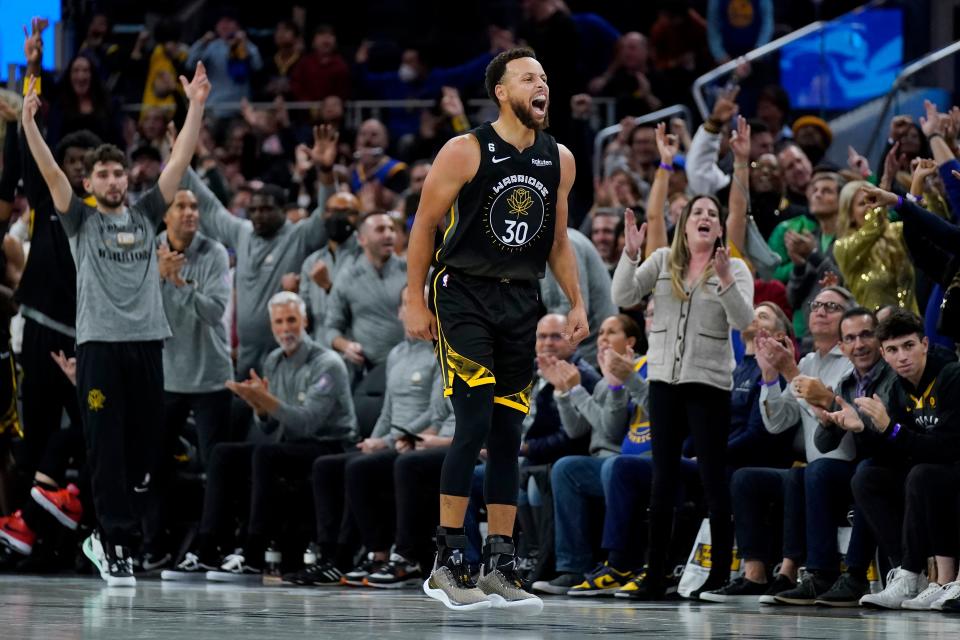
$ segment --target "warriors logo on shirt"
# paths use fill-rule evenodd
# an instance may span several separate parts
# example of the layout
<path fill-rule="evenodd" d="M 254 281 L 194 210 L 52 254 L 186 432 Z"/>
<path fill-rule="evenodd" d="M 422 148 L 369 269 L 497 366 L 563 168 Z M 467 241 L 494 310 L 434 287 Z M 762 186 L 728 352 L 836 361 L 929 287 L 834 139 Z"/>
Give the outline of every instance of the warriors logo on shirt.
<path fill-rule="evenodd" d="M 520 250 L 535 240 L 544 228 L 548 215 L 548 201 L 549 191 L 539 180 L 525 175 L 513 175 L 505 178 L 495 185 L 489 198 L 485 213 L 488 234 L 502 247 L 512 251 Z"/>

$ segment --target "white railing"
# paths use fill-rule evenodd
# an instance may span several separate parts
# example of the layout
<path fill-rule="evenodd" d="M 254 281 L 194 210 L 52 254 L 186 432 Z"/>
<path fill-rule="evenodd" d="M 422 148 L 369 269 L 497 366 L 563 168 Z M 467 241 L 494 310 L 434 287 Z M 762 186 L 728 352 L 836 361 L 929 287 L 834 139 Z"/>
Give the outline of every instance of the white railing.
<path fill-rule="evenodd" d="M 689 108 L 681 103 L 654 112 L 633 118 L 635 126 L 653 122 L 659 122 L 677 116 L 683 117 L 686 122 L 688 129 L 692 129 L 692 120 Z M 600 130 L 595 136 L 593 158 L 593 171 L 594 177 L 600 177 L 602 173 L 603 151 L 607 139 L 620 133 L 622 127 L 619 122 Z"/>
<path fill-rule="evenodd" d="M 816 21 L 757 48 L 736 59 L 723 64 L 696 79 L 692 87 L 693 98 L 702 119 L 706 120 L 710 113 L 704 89 L 708 85 L 718 79 L 732 73 L 744 60 L 750 62 L 768 55 L 799 39 L 823 30 L 837 21 L 871 8 L 884 4 L 886 0 L 873 0 L 861 6 L 830 21 Z"/>
<path fill-rule="evenodd" d="M 906 87 L 908 80 L 924 69 L 946 58 L 954 55 L 960 51 L 960 40 L 937 50 L 931 52 L 904 67 L 893 82 L 890 90 L 886 95 L 882 107 L 871 135 L 869 144 L 865 155 L 869 158 L 873 152 L 875 143 L 880 135 L 882 128 L 886 122 L 888 113 L 893 101 L 899 92 Z"/>

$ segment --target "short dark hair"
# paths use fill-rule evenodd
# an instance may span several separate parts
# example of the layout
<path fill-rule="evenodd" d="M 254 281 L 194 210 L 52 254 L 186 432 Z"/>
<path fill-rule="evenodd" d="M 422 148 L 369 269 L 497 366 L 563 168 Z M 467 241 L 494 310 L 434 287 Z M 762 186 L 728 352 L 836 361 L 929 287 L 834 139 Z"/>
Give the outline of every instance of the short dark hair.
<path fill-rule="evenodd" d="M 96 148 L 103 144 L 101 139 L 89 130 L 83 129 L 68 134 L 62 138 L 57 145 L 54 154 L 57 162 L 60 166 L 64 161 L 67 149 L 72 148 L 80 149 L 85 151 Z"/>
<path fill-rule="evenodd" d="M 873 327 L 876 328 L 878 323 L 875 313 L 863 306 L 856 306 L 846 310 L 841 317 L 840 321 L 840 325 L 849 318 L 862 317 L 866 316 L 871 318 Z"/>
<path fill-rule="evenodd" d="M 923 323 L 920 317 L 913 313 L 904 309 L 897 308 L 886 318 L 879 325 L 877 332 L 877 337 L 881 342 L 913 334 L 917 334 L 922 339 L 925 335 Z"/>
<path fill-rule="evenodd" d="M 277 22 L 277 27 L 282 27 L 293 32 L 294 36 L 298 38 L 301 36 L 301 29 L 296 23 L 291 20 L 287 19 L 282 19 Z"/>
<path fill-rule="evenodd" d="M 84 160 L 84 165 L 85 173 L 88 177 L 92 175 L 94 168 L 97 163 L 117 162 L 127 169 L 129 165 L 126 154 L 120 149 L 114 145 L 110 144 L 99 144 L 101 145 L 87 151 Z"/>
<path fill-rule="evenodd" d="M 323 23 L 316 26 L 313 31 L 312 37 L 319 35 L 331 35 L 336 36 L 336 32 L 334 28 L 331 24 Z"/>
<path fill-rule="evenodd" d="M 287 201 L 286 194 L 286 190 L 274 184 L 264 184 L 252 190 L 252 195 L 255 196 L 271 197 L 273 200 L 277 208 L 281 208 L 283 203 Z"/>
<path fill-rule="evenodd" d="M 771 133 L 770 128 L 761 120 L 756 118 L 748 119 L 748 124 L 750 127 L 751 132 L 751 136 L 758 134 L 765 133 Z"/>
<path fill-rule="evenodd" d="M 532 49 L 524 47 L 518 47 L 501 52 L 491 60 L 486 69 L 485 76 L 485 87 L 490 98 L 498 105 L 500 104 L 495 93 L 495 88 L 502 80 L 506 70 L 507 64 L 511 61 L 527 57 L 536 59 L 536 54 Z"/>

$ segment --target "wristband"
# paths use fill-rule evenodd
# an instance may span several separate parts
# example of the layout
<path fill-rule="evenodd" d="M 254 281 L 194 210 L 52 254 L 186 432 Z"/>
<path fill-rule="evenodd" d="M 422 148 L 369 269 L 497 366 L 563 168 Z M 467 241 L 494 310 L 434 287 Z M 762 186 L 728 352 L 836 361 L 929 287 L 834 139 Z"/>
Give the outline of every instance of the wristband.
<path fill-rule="evenodd" d="M 904 199 L 902 195 L 897 195 L 897 203 L 894 208 L 900 208 L 903 204 Z"/>
<path fill-rule="evenodd" d="M 614 391 L 619 391 L 624 389 L 624 385 L 623 384 L 617 385 L 612 385 L 608 384 L 607 386 L 609 390 Z"/>
<path fill-rule="evenodd" d="M 928 141 L 932 141 L 933 139 L 938 137 L 945 140 L 945 138 L 942 134 L 938 133 L 934 133 L 929 136 L 928 137 Z"/>
<path fill-rule="evenodd" d="M 895 423 L 890 433 L 887 439 L 894 440 L 900 431 L 901 430 L 901 426 L 899 423 Z"/>
<path fill-rule="evenodd" d="M 333 164 L 329 165 L 322 165 L 318 164 L 317 167 L 321 172 L 326 173 L 330 172 L 333 170 L 334 166 Z"/>
<path fill-rule="evenodd" d="M 722 123 L 718 123 L 712 120 L 713 119 L 709 119 L 703 124 L 703 128 L 708 132 L 712 134 L 718 134 L 722 127 Z"/>
<path fill-rule="evenodd" d="M 674 167 L 672 165 L 661 162 L 659 164 L 659 168 L 660 168 L 672 173 L 674 171 Z"/>
<path fill-rule="evenodd" d="M 741 169 L 745 169 L 749 168 L 750 164 L 749 162 L 734 162 L 733 165 L 734 170 Z"/>
<path fill-rule="evenodd" d="M 762 386 L 767 387 L 771 387 L 779 383 L 779 378 L 769 381 L 770 382 L 761 379 L 761 382 Z"/>

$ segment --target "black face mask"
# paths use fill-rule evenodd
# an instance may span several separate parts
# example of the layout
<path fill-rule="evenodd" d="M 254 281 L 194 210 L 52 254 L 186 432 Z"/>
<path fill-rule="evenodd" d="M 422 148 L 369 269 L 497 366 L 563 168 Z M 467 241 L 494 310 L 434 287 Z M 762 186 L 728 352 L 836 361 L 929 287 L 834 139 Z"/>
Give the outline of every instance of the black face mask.
<path fill-rule="evenodd" d="M 330 217 L 324 220 L 325 227 L 329 240 L 339 243 L 341 243 L 348 239 L 354 231 L 354 227 L 347 212 L 336 212 Z"/>

